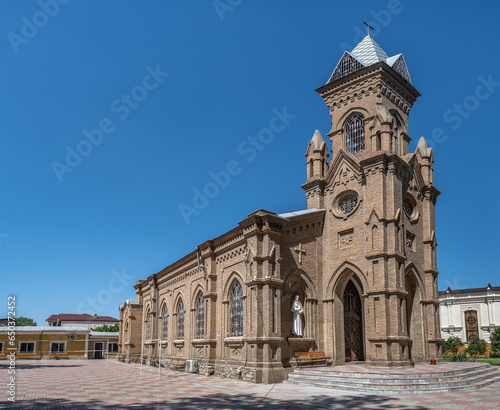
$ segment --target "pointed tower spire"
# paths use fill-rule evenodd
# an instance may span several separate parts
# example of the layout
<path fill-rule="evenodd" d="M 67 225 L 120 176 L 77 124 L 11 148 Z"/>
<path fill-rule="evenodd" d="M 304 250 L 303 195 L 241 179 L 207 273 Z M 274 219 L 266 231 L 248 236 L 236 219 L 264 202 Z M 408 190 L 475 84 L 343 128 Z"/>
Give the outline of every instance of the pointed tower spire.
<path fill-rule="evenodd" d="M 310 141 L 305 155 L 307 160 L 307 178 L 309 182 L 309 180 L 321 178 L 325 176 L 328 166 L 328 160 L 329 154 L 327 146 L 319 130 L 316 130 L 313 135 L 312 139 Z"/>

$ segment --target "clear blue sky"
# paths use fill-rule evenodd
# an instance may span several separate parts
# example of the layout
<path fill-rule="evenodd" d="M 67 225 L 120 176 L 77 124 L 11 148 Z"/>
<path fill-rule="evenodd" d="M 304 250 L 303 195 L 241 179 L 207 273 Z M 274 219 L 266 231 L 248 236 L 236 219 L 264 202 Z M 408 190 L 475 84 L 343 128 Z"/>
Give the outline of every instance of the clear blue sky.
<path fill-rule="evenodd" d="M 283 212 L 307 208 L 302 185 L 306 177 L 304 152 L 316 128 L 325 135 L 331 126 L 328 110 L 315 90 L 326 82 L 345 48 L 355 46 L 365 32 L 364 20 L 376 27 L 373 37 L 390 56 L 403 51 L 415 87 L 421 94 L 410 115 L 411 151 L 420 137 L 438 135 L 435 146 L 435 184 L 442 192 L 437 205 L 439 289 L 486 286 L 489 277 L 494 285 L 500 285 L 496 256 L 498 251 L 498 175 L 500 83 L 498 39 L 499 2 L 413 1 L 352 2 L 276 0 L 164 1 L 62 1 L 57 8 L 52 0 L 1 3 L 0 24 L 0 271 L 1 277 L 0 316 L 7 314 L 7 295 L 17 295 L 18 314 L 35 318 L 39 325 L 51 314 L 78 312 L 117 316 L 119 303 L 135 295 L 133 285 L 194 250 L 195 246 L 230 229 L 257 208 Z M 202 191 L 217 173 L 235 163 L 239 164 L 230 181 L 186 222 L 179 208 L 183 204 L 192 206 L 196 188 Z M 249 136 L 256 136 L 284 106 L 292 119 L 255 155 L 245 151 Z M 83 130 L 90 132 L 95 144 L 91 146 Z M 476 97 L 477 86 L 488 83 Z M 87 154 L 79 159 L 70 150 Z M 105 130 L 101 138 L 95 128 Z"/>

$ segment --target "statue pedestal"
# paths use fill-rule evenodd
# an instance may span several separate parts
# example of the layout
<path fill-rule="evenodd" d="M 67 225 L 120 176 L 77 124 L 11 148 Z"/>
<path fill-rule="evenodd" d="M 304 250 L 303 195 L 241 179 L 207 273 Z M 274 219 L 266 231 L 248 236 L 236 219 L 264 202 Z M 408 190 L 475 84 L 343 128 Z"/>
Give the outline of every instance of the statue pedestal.
<path fill-rule="evenodd" d="M 291 335 L 293 336 L 289 336 L 287 340 L 289 345 L 290 351 L 290 365 L 294 365 L 295 360 L 291 360 L 296 352 L 306 352 L 313 351 L 317 348 L 317 344 L 315 338 L 305 338 L 301 336 L 297 336 Z"/>

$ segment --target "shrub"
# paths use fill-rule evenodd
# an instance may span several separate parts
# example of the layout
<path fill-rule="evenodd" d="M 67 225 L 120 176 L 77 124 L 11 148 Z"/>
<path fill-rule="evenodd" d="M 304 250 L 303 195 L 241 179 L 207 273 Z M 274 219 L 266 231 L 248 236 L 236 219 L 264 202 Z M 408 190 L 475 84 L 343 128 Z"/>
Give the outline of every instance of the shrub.
<path fill-rule="evenodd" d="M 475 361 L 477 356 L 482 355 L 486 352 L 486 344 L 485 340 L 474 337 L 470 342 L 468 347 L 464 351 L 471 356 L 473 356 Z"/>
<path fill-rule="evenodd" d="M 459 337 L 453 336 L 446 340 L 442 343 L 442 347 L 444 356 L 453 355 L 453 356 L 457 355 L 459 348 L 464 345 L 464 344 Z"/>
<path fill-rule="evenodd" d="M 500 357 L 500 328 L 497 328 L 491 335 L 491 349 L 494 357 Z"/>

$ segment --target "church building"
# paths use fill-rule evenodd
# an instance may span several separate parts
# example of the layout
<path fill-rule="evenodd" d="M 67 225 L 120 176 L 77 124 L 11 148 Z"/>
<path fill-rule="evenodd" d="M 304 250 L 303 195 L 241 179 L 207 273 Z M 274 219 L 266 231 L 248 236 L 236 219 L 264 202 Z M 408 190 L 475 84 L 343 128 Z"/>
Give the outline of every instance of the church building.
<path fill-rule="evenodd" d="M 316 90 L 330 109 L 331 129 L 326 133 L 331 142 L 331 153 L 320 131 L 316 130 L 307 145 L 304 189 L 307 200 L 307 209 L 280 214 L 262 209 L 252 213 L 223 235 L 194 246 L 194 251 L 135 285 L 136 301 L 122 305 L 120 312 L 120 354 L 130 360 L 142 354 L 157 360 L 161 349 L 161 359 L 180 358 L 197 360 L 200 373 L 242 378 L 254 382 L 272 383 L 282 381 L 296 365 L 296 352 L 320 351 L 330 358 L 329 363 L 334 365 L 362 361 L 368 366 L 389 367 L 408 367 L 411 361 L 428 363 L 430 358 L 441 360 L 441 345 L 436 257 L 435 206 L 439 191 L 433 184 L 433 154 L 422 136 L 414 152 L 407 151 L 411 140 L 408 128 L 409 113 L 419 94 L 413 85 L 402 53 L 389 57 L 369 34 L 351 51 L 344 53 L 326 84 Z M 136 335 L 139 342 L 131 343 L 131 335 Z"/>

